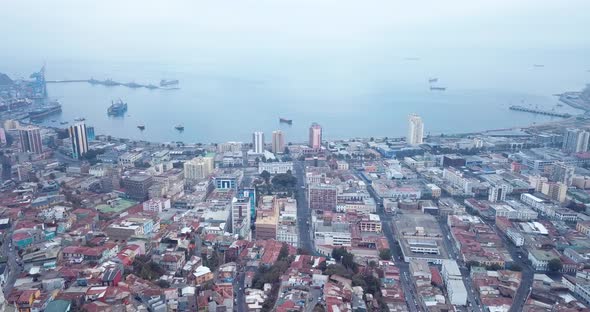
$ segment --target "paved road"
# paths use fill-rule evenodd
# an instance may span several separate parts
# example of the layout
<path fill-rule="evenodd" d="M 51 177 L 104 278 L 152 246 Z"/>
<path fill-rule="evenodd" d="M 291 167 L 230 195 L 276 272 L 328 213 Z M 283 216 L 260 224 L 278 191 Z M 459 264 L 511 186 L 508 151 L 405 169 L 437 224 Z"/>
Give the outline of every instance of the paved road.
<path fill-rule="evenodd" d="M 6 257 L 7 261 L 6 266 L 7 274 L 7 278 L 3 288 L 4 294 L 7 295 L 11 292 L 14 286 L 15 281 L 22 271 L 21 266 L 17 262 L 18 255 L 13 245 L 11 248 L 11 244 L 12 230 L 5 232 L 5 238 L 2 247 L 2 254 Z"/>
<path fill-rule="evenodd" d="M 297 211 L 299 238 L 299 247 L 307 250 L 312 253 L 315 253 L 315 249 L 312 242 L 310 223 L 311 225 L 311 212 L 308 206 L 306 195 L 306 191 L 303 187 L 305 186 L 304 181 L 305 183 L 305 167 L 304 162 L 300 161 L 293 161 L 294 173 L 297 179 L 297 190 L 295 195 L 297 202 Z"/>
<path fill-rule="evenodd" d="M 453 244 L 450 238 L 450 230 L 447 223 L 445 218 L 438 217 L 439 225 L 442 231 L 443 235 L 443 242 L 447 251 L 448 251 L 450 258 L 456 260 L 459 265 L 460 271 L 462 275 L 464 284 L 467 290 L 468 294 L 468 301 L 470 305 L 470 311 L 481 312 L 481 308 L 479 304 L 478 295 L 475 291 L 470 274 L 470 272 L 463 261 L 463 260 L 459 253 L 455 244 Z"/>
<path fill-rule="evenodd" d="M 245 286 L 244 288 L 245 273 L 243 272 L 238 271 L 234 285 L 234 293 L 237 294 L 233 297 L 235 298 L 234 305 L 234 309 L 232 310 L 239 312 L 246 312 L 247 308 L 245 300 Z"/>
<path fill-rule="evenodd" d="M 486 223 L 493 228 L 497 235 L 501 237 L 507 250 L 508 250 L 513 259 L 514 263 L 518 265 L 522 268 L 522 280 L 511 307 L 510 312 L 522 311 L 524 305 L 530 294 L 534 276 L 534 271 L 527 261 L 525 254 L 524 249 L 517 247 L 503 234 L 499 231 L 494 222 L 485 220 Z"/>

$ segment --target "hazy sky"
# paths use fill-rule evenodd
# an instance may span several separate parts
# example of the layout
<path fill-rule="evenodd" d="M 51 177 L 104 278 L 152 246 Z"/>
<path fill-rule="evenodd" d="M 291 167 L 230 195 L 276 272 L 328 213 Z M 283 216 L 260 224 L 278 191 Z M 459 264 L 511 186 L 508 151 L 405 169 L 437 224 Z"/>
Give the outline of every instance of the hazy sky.
<path fill-rule="evenodd" d="M 386 42 L 404 49 L 556 49 L 590 48 L 590 0 L 551 1 L 525 0 L 462 1 L 458 0 L 409 1 L 377 0 L 370 1 L 330 0 L 152 1 L 128 0 L 85 1 L 73 0 L 20 0 L 0 2 L 0 34 L 1 42 L 0 57 L 80 57 L 84 55 L 93 58 L 103 55 L 122 58 L 135 57 L 185 58 L 215 47 L 215 53 L 259 53 L 264 50 L 286 49 L 308 53 L 327 50 L 367 48 Z"/>

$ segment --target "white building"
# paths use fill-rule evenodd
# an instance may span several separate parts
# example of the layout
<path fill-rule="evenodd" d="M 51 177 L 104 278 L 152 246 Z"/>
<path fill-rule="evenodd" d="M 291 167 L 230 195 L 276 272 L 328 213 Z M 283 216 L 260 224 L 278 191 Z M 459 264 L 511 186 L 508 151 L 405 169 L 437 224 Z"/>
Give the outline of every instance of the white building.
<path fill-rule="evenodd" d="M 458 263 L 454 260 L 448 260 L 444 259 L 446 260 L 442 260 L 442 268 L 441 273 L 444 281 L 447 288 L 447 292 L 449 297 L 450 303 L 454 305 L 466 305 L 467 301 L 467 291 L 463 282 L 462 275 L 459 268 Z"/>
<path fill-rule="evenodd" d="M 239 236 L 244 239 L 250 239 L 251 206 L 250 197 L 242 197 L 240 198 L 234 197 L 232 201 L 231 210 L 232 229 L 232 233 Z"/>
<path fill-rule="evenodd" d="M 130 167 L 134 166 L 135 162 L 136 162 L 142 158 L 142 153 L 130 152 L 128 152 L 123 154 L 118 157 L 118 164 L 123 167 Z"/>
<path fill-rule="evenodd" d="M 260 131 L 257 131 L 253 133 L 253 142 L 252 140 L 253 148 L 253 152 L 256 154 L 264 154 L 265 148 L 264 137 L 264 133 Z"/>
<path fill-rule="evenodd" d="M 190 180 L 196 180 L 203 179 L 209 176 L 213 172 L 214 168 L 214 158 L 209 156 L 203 157 L 199 156 L 192 159 L 184 163 L 184 175 L 185 179 Z"/>
<path fill-rule="evenodd" d="M 271 151 L 276 154 L 281 154 L 284 152 L 285 148 L 285 143 L 284 134 L 281 130 L 277 130 L 272 132 L 272 147 Z"/>
<path fill-rule="evenodd" d="M 524 245 L 524 238 L 522 234 L 512 228 L 508 228 L 506 232 L 507 237 L 515 244 L 515 246 L 519 247 Z"/>
<path fill-rule="evenodd" d="M 171 207 L 171 203 L 170 199 L 162 198 L 153 198 L 143 203 L 143 210 L 146 211 L 160 213 L 164 210 L 168 209 Z"/>
<path fill-rule="evenodd" d="M 259 165 L 258 172 L 261 173 L 265 170 L 271 174 L 275 174 L 286 173 L 289 171 L 293 172 L 293 163 L 291 162 L 268 162 L 270 163 L 263 162 L 259 162 L 258 167 Z"/>
<path fill-rule="evenodd" d="M 408 120 L 409 124 L 407 143 L 411 145 L 419 145 L 423 143 L 423 138 L 424 126 L 421 117 L 415 114 L 410 115 Z"/>
<path fill-rule="evenodd" d="M 503 204 L 495 204 L 491 206 L 495 211 L 495 217 L 505 217 L 511 220 L 517 220 L 528 221 L 537 219 L 538 213 L 526 207 L 519 209 L 514 208 L 509 205 Z"/>
<path fill-rule="evenodd" d="M 488 197 L 488 201 L 492 202 L 505 201 L 506 197 L 506 195 L 508 192 L 508 185 L 504 184 L 500 184 L 502 185 L 494 186 L 490 187 L 489 190 Z"/>

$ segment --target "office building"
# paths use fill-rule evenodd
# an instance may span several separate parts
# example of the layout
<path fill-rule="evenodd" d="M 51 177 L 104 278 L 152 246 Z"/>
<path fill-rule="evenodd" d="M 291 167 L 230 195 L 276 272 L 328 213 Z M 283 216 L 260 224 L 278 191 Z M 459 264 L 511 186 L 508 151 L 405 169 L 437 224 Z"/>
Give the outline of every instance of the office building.
<path fill-rule="evenodd" d="M 276 154 L 282 154 L 284 151 L 285 147 L 284 138 L 284 134 L 281 130 L 277 130 L 272 132 L 272 152 Z"/>
<path fill-rule="evenodd" d="M 336 186 L 327 184 L 315 184 L 308 187 L 308 195 L 309 209 L 314 210 L 320 210 L 331 211 L 336 209 L 337 205 L 337 190 Z"/>
<path fill-rule="evenodd" d="M 145 174 L 138 174 L 136 175 L 127 176 L 122 179 L 122 185 L 125 190 L 125 192 L 129 198 L 142 201 L 148 199 L 148 192 L 150 187 L 153 183 L 153 179 L 152 176 Z"/>
<path fill-rule="evenodd" d="M 192 159 L 184 163 L 184 173 L 185 179 L 190 180 L 195 180 L 204 179 L 212 173 L 214 169 L 214 158 L 209 156 L 200 156 Z"/>
<path fill-rule="evenodd" d="M 251 217 L 252 205 L 251 201 L 249 197 L 234 197 L 232 201 L 232 233 L 244 239 L 250 239 L 250 225 Z"/>
<path fill-rule="evenodd" d="M 558 162 L 553 165 L 553 170 L 551 176 L 552 181 L 564 183 L 567 186 L 571 186 L 573 181 L 575 171 L 575 167 L 570 165 L 568 165 L 562 162 Z"/>
<path fill-rule="evenodd" d="M 265 148 L 264 137 L 264 133 L 260 131 L 257 131 L 253 133 L 253 142 L 252 140 L 253 148 L 253 152 L 256 154 L 264 154 Z"/>
<path fill-rule="evenodd" d="M 590 133 L 581 129 L 567 128 L 564 134 L 563 143 L 562 147 L 563 151 L 570 153 L 575 153 L 584 152 L 588 151 L 588 147 L 590 138 Z"/>
<path fill-rule="evenodd" d="M 88 143 L 86 127 L 85 123 L 78 123 L 69 127 L 69 134 L 72 151 L 72 158 L 78 159 L 88 152 Z"/>
<path fill-rule="evenodd" d="M 419 145 L 423 143 L 424 126 L 421 117 L 415 114 L 409 115 L 409 125 L 407 141 L 408 145 Z"/>
<path fill-rule="evenodd" d="M 95 139 L 95 130 L 93 126 L 88 126 L 86 129 L 88 141 L 94 141 Z"/>
<path fill-rule="evenodd" d="M 41 154 L 43 151 L 40 130 L 38 127 L 29 126 L 18 129 L 19 133 L 21 149 L 24 152 L 29 152 L 37 154 Z"/>
<path fill-rule="evenodd" d="M 256 214 L 255 231 L 257 240 L 267 240 L 271 239 L 276 240 L 277 238 L 277 231 L 279 218 L 279 214 L 277 201 L 276 197 L 272 196 L 265 196 L 261 198 Z"/>
<path fill-rule="evenodd" d="M 560 203 L 565 201 L 566 199 L 567 187 L 564 183 L 559 182 L 555 183 L 551 182 L 547 182 L 542 184 L 541 193 L 542 193 L 547 196 L 553 200 L 560 202 Z"/>
<path fill-rule="evenodd" d="M 313 149 L 319 149 L 321 148 L 322 140 L 322 128 L 319 124 L 315 123 L 313 123 L 309 129 L 309 146 Z"/>

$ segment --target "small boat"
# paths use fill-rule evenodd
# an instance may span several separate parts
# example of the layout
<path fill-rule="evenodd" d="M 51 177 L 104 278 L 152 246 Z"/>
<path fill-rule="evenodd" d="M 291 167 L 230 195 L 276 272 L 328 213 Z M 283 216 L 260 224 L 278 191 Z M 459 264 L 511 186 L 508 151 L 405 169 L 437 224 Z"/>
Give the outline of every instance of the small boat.
<path fill-rule="evenodd" d="M 183 131 L 184 130 L 184 126 L 179 124 L 180 125 L 176 125 L 175 128 L 175 129 L 179 131 Z"/>
<path fill-rule="evenodd" d="M 280 123 L 285 123 L 290 125 L 292 124 L 292 120 L 291 119 L 281 118 L 283 117 L 279 118 Z"/>
<path fill-rule="evenodd" d="M 446 87 L 441 87 L 431 86 L 430 89 L 432 91 L 445 91 L 446 89 Z"/>
<path fill-rule="evenodd" d="M 140 130 L 144 130 L 145 129 L 145 125 L 143 124 L 141 124 L 136 127 Z"/>
<path fill-rule="evenodd" d="M 429 83 L 434 83 L 438 82 L 438 78 L 431 78 L 427 81 L 429 81 Z"/>
<path fill-rule="evenodd" d="M 533 67 L 541 68 L 545 66 L 546 65 L 540 64 L 533 64 Z"/>
<path fill-rule="evenodd" d="M 83 117 L 79 117 L 75 119 L 74 120 L 74 121 L 79 122 L 81 122 L 87 120 Z"/>
<path fill-rule="evenodd" d="M 158 87 L 152 84 L 147 84 L 149 85 L 145 86 L 146 88 L 151 89 L 157 89 Z"/>
<path fill-rule="evenodd" d="M 70 123 L 66 121 L 63 121 L 59 123 L 62 125 L 64 125 Z"/>

